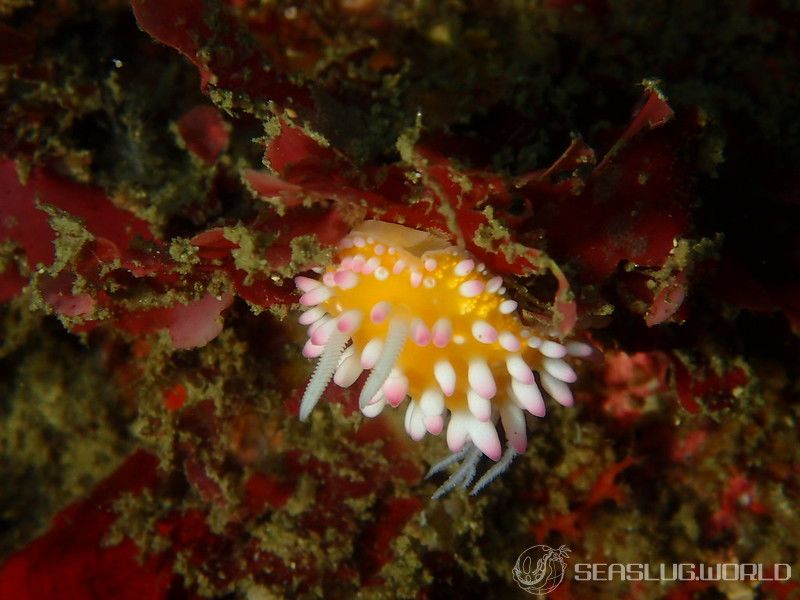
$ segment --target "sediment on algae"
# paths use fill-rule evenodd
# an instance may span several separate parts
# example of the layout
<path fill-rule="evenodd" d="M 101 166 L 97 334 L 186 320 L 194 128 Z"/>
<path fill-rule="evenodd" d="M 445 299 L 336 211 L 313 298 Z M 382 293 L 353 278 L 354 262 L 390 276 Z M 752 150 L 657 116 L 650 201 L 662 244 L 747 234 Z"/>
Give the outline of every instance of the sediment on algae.
<path fill-rule="evenodd" d="M 82 498 L 99 482 L 117 468 L 135 445 L 128 428 L 134 412 L 117 389 L 117 383 L 105 368 L 106 350 L 86 347 L 54 320 L 29 311 L 26 305 L 27 297 L 22 297 L 0 306 L 4 334 L 0 352 L 0 368 L 4 374 L 0 391 L 2 422 L 0 429 L 0 476 L 5 483 L 0 501 L 3 525 L 0 537 L 0 556 L 5 557 L 47 530 L 51 518 L 68 503 Z"/>

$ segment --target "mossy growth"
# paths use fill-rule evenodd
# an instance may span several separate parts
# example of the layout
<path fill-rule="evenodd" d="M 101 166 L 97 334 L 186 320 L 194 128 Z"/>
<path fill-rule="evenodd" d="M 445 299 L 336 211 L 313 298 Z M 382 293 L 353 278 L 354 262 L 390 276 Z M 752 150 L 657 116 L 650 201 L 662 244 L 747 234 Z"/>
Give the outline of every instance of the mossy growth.
<path fill-rule="evenodd" d="M 116 468 L 132 448 L 132 441 L 127 427 L 132 415 L 120 401 L 116 383 L 104 366 L 101 352 L 65 332 L 55 319 L 30 312 L 21 298 L 0 306 L 3 340 L 0 355 L 0 369 L 5 375 L 0 381 L 0 414 L 3 424 L 0 428 L 0 475 L 5 483 L 0 494 L 3 526 L 0 530 L 0 556 L 7 555 L 46 530 L 52 516 L 66 504 L 84 497 L 94 486 Z"/>

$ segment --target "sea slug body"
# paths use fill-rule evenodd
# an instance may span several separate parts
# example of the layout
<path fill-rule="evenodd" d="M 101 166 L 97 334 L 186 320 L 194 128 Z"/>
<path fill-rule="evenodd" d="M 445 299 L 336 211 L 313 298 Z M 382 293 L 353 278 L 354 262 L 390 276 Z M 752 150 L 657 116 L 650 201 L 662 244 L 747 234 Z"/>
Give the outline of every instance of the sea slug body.
<path fill-rule="evenodd" d="M 576 381 L 576 374 L 565 359 L 568 355 L 587 356 L 592 348 L 577 341 L 563 345 L 525 327 L 518 318 L 516 302 L 506 297 L 502 278 L 495 276 L 465 251 L 432 234 L 389 223 L 368 220 L 342 240 L 334 263 L 322 275 L 321 281 L 305 277 L 295 278 L 305 310 L 299 322 L 308 327 L 308 339 L 302 354 L 319 362 L 301 400 L 300 418 L 306 420 L 331 380 L 341 387 L 352 386 L 366 369 L 369 373 L 360 392 L 360 410 L 368 417 L 379 415 L 386 406 L 397 407 L 408 397 L 404 428 L 414 440 L 444 432 L 453 457 L 434 467 L 433 473 L 463 458 L 462 468 L 436 493 L 440 495 L 459 484 L 469 485 L 481 453 L 498 463 L 474 487 L 475 492 L 504 470 L 516 454 L 526 451 L 527 429 L 525 411 L 540 418 L 546 413 L 540 386 L 562 406 L 571 406 L 574 398 L 567 384 Z M 504 456 L 497 424 L 498 420 L 508 446 Z"/>

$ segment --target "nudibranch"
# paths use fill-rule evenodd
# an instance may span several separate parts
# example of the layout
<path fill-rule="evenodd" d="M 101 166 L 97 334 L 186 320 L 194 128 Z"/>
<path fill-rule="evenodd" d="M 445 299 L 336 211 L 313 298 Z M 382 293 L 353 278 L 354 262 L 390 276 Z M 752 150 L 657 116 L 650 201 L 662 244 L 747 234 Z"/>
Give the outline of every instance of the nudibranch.
<path fill-rule="evenodd" d="M 434 473 L 461 460 L 462 466 L 434 495 L 442 495 L 457 485 L 470 485 L 482 454 L 496 462 L 473 487 L 473 494 L 506 469 L 516 455 L 526 450 L 528 429 L 525 412 L 541 418 L 545 413 L 545 402 L 539 386 L 560 405 L 571 406 L 574 398 L 567 384 L 576 381 L 576 373 L 564 358 L 589 354 L 592 348 L 580 342 L 561 343 L 523 325 L 517 313 L 517 302 L 507 298 L 503 278 L 493 275 L 469 253 L 432 234 L 392 223 L 366 221 L 341 241 L 333 264 L 322 271 L 321 281 L 301 276 L 294 281 L 301 292 L 300 304 L 307 308 L 298 320 L 309 329 L 302 355 L 319 360 L 300 403 L 300 418 L 305 421 L 331 381 L 342 387 L 352 386 L 365 371 L 370 371 L 360 391 L 359 406 L 366 417 L 378 416 L 386 406 L 397 407 L 407 399 L 404 428 L 415 441 L 427 434 L 437 435 L 446 430 L 446 441 L 453 454 L 430 470 Z M 503 453 L 498 422 L 508 447 Z"/>

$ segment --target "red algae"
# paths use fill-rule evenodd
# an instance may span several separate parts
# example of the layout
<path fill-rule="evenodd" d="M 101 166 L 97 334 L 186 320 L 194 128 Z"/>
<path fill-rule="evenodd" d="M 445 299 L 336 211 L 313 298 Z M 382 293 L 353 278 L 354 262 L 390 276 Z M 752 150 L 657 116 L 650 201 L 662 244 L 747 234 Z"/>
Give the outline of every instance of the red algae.
<path fill-rule="evenodd" d="M 87 598 L 90 589 L 94 594 L 123 598 L 163 597 L 172 577 L 170 563 L 153 556 L 143 564 L 137 561 L 138 549 L 131 540 L 104 549 L 98 544 L 115 519 L 113 504 L 115 499 L 126 493 L 138 494 L 156 484 L 156 457 L 139 450 L 85 499 L 66 508 L 55 517 L 53 525 L 47 534 L 7 561 L 0 575 L 0 586 L 9 596 L 23 600 L 51 596 L 67 598 Z"/>
<path fill-rule="evenodd" d="M 229 143 L 229 132 L 227 124 L 218 110 L 211 106 L 200 105 L 190 109 L 179 118 L 177 125 L 179 134 L 186 145 L 187 149 L 200 159 L 212 165 L 227 148 Z"/>

